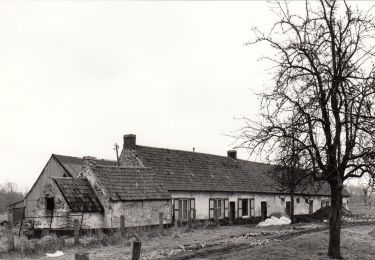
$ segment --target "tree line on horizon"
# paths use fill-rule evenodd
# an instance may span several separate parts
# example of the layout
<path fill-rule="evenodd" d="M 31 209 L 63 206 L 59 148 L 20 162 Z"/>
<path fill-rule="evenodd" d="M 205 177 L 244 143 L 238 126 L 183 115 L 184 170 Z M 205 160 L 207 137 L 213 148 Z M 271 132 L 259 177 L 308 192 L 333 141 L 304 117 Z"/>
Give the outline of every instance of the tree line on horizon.
<path fill-rule="evenodd" d="M 16 183 L 8 182 L 6 183 L 0 184 L 0 214 L 3 214 L 7 212 L 8 205 L 22 200 L 24 198 L 26 194 L 26 189 L 24 192 L 20 191 Z"/>

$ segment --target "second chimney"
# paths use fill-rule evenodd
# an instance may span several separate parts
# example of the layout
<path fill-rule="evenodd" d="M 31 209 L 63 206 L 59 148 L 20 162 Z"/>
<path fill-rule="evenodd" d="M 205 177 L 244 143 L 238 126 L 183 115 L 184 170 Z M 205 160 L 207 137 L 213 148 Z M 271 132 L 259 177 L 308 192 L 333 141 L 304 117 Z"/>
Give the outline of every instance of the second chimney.
<path fill-rule="evenodd" d="M 91 167 L 91 166 L 95 166 L 96 164 L 96 158 L 94 157 L 88 156 L 84 156 L 83 159 L 82 170 L 84 171 Z"/>
<path fill-rule="evenodd" d="M 124 135 L 123 138 L 124 140 L 123 149 L 134 150 L 135 150 L 136 146 L 136 135 L 132 134 L 127 134 L 129 135 Z"/>
<path fill-rule="evenodd" d="M 227 153 L 228 157 L 229 157 L 235 160 L 237 159 L 237 151 L 235 150 L 228 150 Z"/>

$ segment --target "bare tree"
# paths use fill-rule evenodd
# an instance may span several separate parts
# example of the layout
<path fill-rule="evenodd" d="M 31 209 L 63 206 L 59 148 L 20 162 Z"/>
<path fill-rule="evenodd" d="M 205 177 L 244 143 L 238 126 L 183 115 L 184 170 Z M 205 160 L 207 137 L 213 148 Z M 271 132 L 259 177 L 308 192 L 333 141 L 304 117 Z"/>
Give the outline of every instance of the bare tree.
<path fill-rule="evenodd" d="M 300 149 L 300 145 L 296 143 L 293 139 L 285 139 L 280 142 L 278 154 L 275 160 L 276 164 L 270 171 L 270 175 L 274 182 L 273 187 L 279 191 L 284 192 L 290 195 L 290 212 L 289 212 L 292 223 L 296 222 L 295 221 L 294 215 L 295 201 L 295 193 L 300 192 L 312 184 L 312 180 L 308 173 L 301 168 L 302 164 L 300 162 L 300 154 L 304 149 Z"/>
<path fill-rule="evenodd" d="M 19 201 L 23 199 L 25 195 L 22 193 L 18 191 L 17 186 L 15 183 L 8 182 L 4 184 L 0 184 L 0 213 L 6 212 L 7 209 L 10 204 Z"/>
<path fill-rule="evenodd" d="M 267 34 L 255 29 L 256 40 L 247 44 L 268 43 L 275 51 L 275 56 L 267 58 L 275 63 L 274 85 L 262 93 L 261 120 L 247 119 L 245 127 L 241 130 L 239 137 L 242 141 L 240 146 L 247 148 L 252 152 L 256 151 L 271 154 L 277 151 L 284 140 L 291 139 L 302 148 L 299 155 L 303 167 L 315 180 L 328 182 L 331 190 L 331 212 L 329 222 L 329 242 L 328 257 L 341 259 L 340 244 L 342 194 L 344 183 L 347 179 L 361 177 L 365 174 L 373 174 L 375 123 L 373 106 L 375 99 L 374 70 L 374 39 L 375 31 L 374 20 L 368 10 L 362 11 L 355 9 L 344 1 L 339 3 L 333 0 L 321 0 L 317 2 L 306 1 L 304 11 L 294 15 L 288 2 L 275 2 L 275 12 L 278 16 L 278 21 Z"/>

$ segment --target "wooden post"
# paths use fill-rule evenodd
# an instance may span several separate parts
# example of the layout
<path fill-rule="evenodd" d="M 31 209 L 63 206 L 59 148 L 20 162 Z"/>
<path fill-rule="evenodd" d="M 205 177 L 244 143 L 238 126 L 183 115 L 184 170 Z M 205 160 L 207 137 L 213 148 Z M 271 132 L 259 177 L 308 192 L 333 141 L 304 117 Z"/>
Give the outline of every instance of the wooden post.
<path fill-rule="evenodd" d="M 178 224 L 176 216 L 174 218 L 174 224 L 173 222 L 174 228 L 178 228 Z"/>
<path fill-rule="evenodd" d="M 19 230 L 18 236 L 20 237 L 22 229 L 22 227 L 25 215 L 25 208 L 27 207 L 23 207 L 22 216 L 22 217 Z"/>
<path fill-rule="evenodd" d="M 175 216 L 174 223 L 174 227 L 177 228 L 178 228 L 178 220 L 176 214 Z"/>
<path fill-rule="evenodd" d="M 191 210 L 188 210 L 188 230 L 191 230 L 192 227 L 191 222 Z"/>
<path fill-rule="evenodd" d="M 159 230 L 162 231 L 163 229 L 163 213 L 161 212 L 159 212 Z"/>
<path fill-rule="evenodd" d="M 11 212 L 8 208 L 8 251 L 13 251 L 15 248 L 14 244 L 13 229 L 13 214 L 11 214 Z"/>
<path fill-rule="evenodd" d="M 219 208 L 215 208 L 214 211 L 214 215 L 215 225 L 218 226 L 219 226 L 219 214 L 218 214 L 220 209 Z"/>
<path fill-rule="evenodd" d="M 77 253 L 75 253 L 75 260 L 89 260 L 89 255 L 86 253 L 81 253 L 83 254 Z"/>
<path fill-rule="evenodd" d="M 124 236 L 125 238 L 125 217 L 124 215 L 120 215 L 120 232 L 123 238 Z"/>
<path fill-rule="evenodd" d="M 196 227 L 196 209 L 193 209 L 193 223 L 195 229 Z"/>
<path fill-rule="evenodd" d="M 74 219 L 74 245 L 78 245 L 79 241 L 79 221 L 78 219 Z"/>
<path fill-rule="evenodd" d="M 132 259 L 133 260 L 138 260 L 140 259 L 141 249 L 141 241 L 134 241 L 133 244 Z"/>
<path fill-rule="evenodd" d="M 229 221 L 229 225 L 232 225 L 233 223 L 232 216 L 232 212 L 229 208 L 228 213 Z"/>

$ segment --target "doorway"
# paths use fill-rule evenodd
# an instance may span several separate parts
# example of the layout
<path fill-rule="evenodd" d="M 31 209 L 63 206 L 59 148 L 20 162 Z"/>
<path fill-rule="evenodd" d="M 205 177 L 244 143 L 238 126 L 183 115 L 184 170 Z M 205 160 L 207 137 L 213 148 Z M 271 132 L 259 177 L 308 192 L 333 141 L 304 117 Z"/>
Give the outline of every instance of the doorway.
<path fill-rule="evenodd" d="M 230 216 L 232 223 L 234 222 L 235 218 L 235 202 L 231 201 L 229 206 L 230 206 L 229 208 L 230 212 Z"/>
<path fill-rule="evenodd" d="M 267 217 L 267 203 L 266 201 L 262 201 L 261 204 L 261 216 L 262 220 L 265 220 Z"/>
<path fill-rule="evenodd" d="M 291 203 L 292 202 L 288 201 L 286 203 L 286 210 L 285 211 L 288 216 L 291 217 Z"/>
<path fill-rule="evenodd" d="M 313 200 L 310 200 L 309 203 L 309 213 L 310 215 L 313 214 L 314 210 L 313 212 Z"/>

